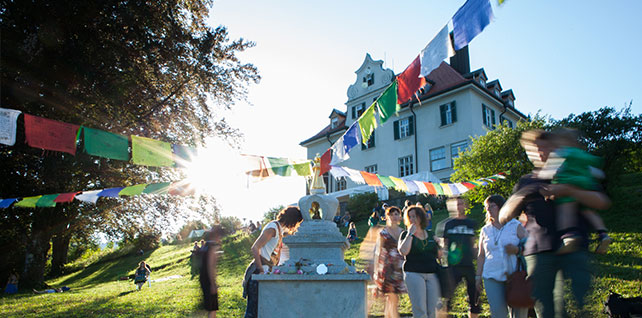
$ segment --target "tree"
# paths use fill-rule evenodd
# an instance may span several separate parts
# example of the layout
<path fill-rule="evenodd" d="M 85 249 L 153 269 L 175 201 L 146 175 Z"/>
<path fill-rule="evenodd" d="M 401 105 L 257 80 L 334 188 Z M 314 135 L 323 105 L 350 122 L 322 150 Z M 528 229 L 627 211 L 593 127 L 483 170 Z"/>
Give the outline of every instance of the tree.
<path fill-rule="evenodd" d="M 519 142 L 522 132 L 532 129 L 544 127 L 545 119 L 538 115 L 531 121 L 519 121 L 514 129 L 504 125 L 499 125 L 485 135 L 475 137 L 471 137 L 472 143 L 469 149 L 461 153 L 459 157 L 454 160 L 454 172 L 451 177 L 451 181 L 460 182 L 487 177 L 502 172 L 508 173 L 506 180 L 497 181 L 484 186 L 475 187 L 466 193 L 471 203 L 482 203 L 487 196 L 494 194 L 500 194 L 506 198 L 512 193 L 512 189 L 517 180 L 524 174 L 528 173 L 532 170 L 533 166 Z"/>
<path fill-rule="evenodd" d="M 2 30 L 0 57 L 1 105 L 34 115 L 127 135 L 133 134 L 188 145 L 201 145 L 207 136 L 217 136 L 232 142 L 238 141 L 240 133 L 228 125 L 219 112 L 232 106 L 235 100 L 245 98 L 247 84 L 260 80 L 255 66 L 242 63 L 236 55 L 254 44 L 243 40 L 229 41 L 225 26 L 213 28 L 205 23 L 212 0 L 182 1 L 177 0 L 125 1 L 2 1 L 0 7 L 0 23 Z M 68 230 L 91 223 L 112 235 L 135 237 L 141 228 L 158 229 L 183 212 L 179 206 L 188 204 L 182 198 L 143 196 L 137 199 L 104 201 L 93 207 L 83 204 L 65 204 L 52 208 L 23 209 L 11 208 L 3 211 L 7 216 L 0 221 L 0 253 L 14 256 L 0 268 L 5 273 L 9 265 L 23 268 L 20 285 L 27 286 L 41 284 L 52 237 L 60 238 L 60 247 L 68 246 Z M 0 196 L 4 198 L 131 185 L 137 183 L 176 180 L 183 176 L 173 169 L 133 166 L 126 162 L 91 157 L 79 151 L 75 157 L 65 153 L 45 152 L 25 146 L 21 125 L 16 146 L 10 147 L 0 146 L 0 175 L 4 179 L 0 187 Z"/>
<path fill-rule="evenodd" d="M 604 107 L 598 110 L 577 115 L 571 114 L 562 120 L 553 120 L 550 125 L 551 130 L 558 127 L 576 128 L 580 134 L 580 142 L 593 154 L 604 158 L 604 170 L 607 176 L 616 176 L 622 173 L 642 172 L 642 114 L 635 115 L 631 113 L 631 102 L 630 104 L 619 111 L 611 107 Z"/>
<path fill-rule="evenodd" d="M 282 205 L 279 206 L 271 208 L 266 212 L 264 213 L 262 223 L 264 225 L 276 219 L 277 214 L 286 207 Z"/>
<path fill-rule="evenodd" d="M 357 221 L 363 220 L 368 218 L 372 212 L 372 209 L 376 207 L 379 203 L 379 199 L 377 194 L 373 192 L 368 192 L 364 193 L 361 193 L 350 196 L 348 203 L 347 208 L 351 215 L 351 220 L 356 222 Z"/>

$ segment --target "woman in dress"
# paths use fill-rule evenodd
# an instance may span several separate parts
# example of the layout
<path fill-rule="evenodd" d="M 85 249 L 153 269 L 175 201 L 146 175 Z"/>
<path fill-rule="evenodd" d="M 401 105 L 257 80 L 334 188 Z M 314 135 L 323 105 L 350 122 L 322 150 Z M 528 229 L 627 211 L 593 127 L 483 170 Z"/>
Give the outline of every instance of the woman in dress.
<path fill-rule="evenodd" d="M 147 280 L 149 275 L 151 272 L 144 261 L 141 261 L 135 273 L 134 283 L 137 285 L 137 290 L 141 290 L 142 287 Z"/>
<path fill-rule="evenodd" d="M 350 222 L 347 238 L 348 238 L 348 241 L 352 243 L 352 242 L 356 241 L 357 237 L 357 233 L 356 226 L 354 223 L 355 222 Z"/>
<path fill-rule="evenodd" d="M 406 292 L 403 277 L 402 269 L 403 257 L 397 249 L 399 237 L 402 231 L 399 225 L 401 218 L 401 212 L 398 207 L 395 206 L 386 208 L 386 226 L 379 232 L 376 247 L 374 278 L 377 295 L 385 295 L 386 299 L 384 313 L 384 317 L 389 318 L 399 318 L 398 307 L 398 295 Z"/>
<path fill-rule="evenodd" d="M 505 201 L 501 195 L 490 195 L 484 202 L 486 214 L 486 225 L 480 230 L 476 281 L 477 289 L 481 291 L 483 281 L 492 317 L 508 318 L 506 317 L 518 318 L 527 317 L 528 309 L 524 308 L 509 308 L 506 303 L 505 286 L 507 275 L 516 270 L 517 262 L 518 245 L 528 234 L 519 221 L 513 219 L 503 226 L 499 222 L 498 214 Z"/>
<path fill-rule="evenodd" d="M 439 281 L 437 275 L 438 265 L 437 260 L 440 252 L 438 244 L 434 240 L 432 231 L 426 231 L 426 211 L 419 205 L 409 206 L 405 209 L 404 218 L 407 229 L 401 233 L 398 245 L 398 249 L 401 254 L 405 256 L 405 261 L 403 264 L 403 271 L 404 279 L 409 297 L 411 302 L 413 317 L 418 318 L 436 317 L 437 313 L 438 305 L 441 294 Z"/>

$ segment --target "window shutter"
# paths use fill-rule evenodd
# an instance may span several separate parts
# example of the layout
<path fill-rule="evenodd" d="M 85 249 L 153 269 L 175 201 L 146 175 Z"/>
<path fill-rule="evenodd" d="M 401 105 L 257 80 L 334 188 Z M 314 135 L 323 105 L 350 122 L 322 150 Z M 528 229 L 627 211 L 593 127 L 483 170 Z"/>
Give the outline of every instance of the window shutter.
<path fill-rule="evenodd" d="M 482 112 L 483 124 L 487 126 L 488 126 L 488 124 L 486 114 L 486 107 L 483 103 L 482 106 Z"/>
<path fill-rule="evenodd" d="M 375 146 L 375 135 L 374 131 L 371 135 L 371 136 L 368 142 L 368 148 L 376 147 Z"/>
<path fill-rule="evenodd" d="M 351 108 L 352 118 L 353 119 L 357 118 L 356 117 L 356 106 L 354 106 Z"/>
<path fill-rule="evenodd" d="M 491 111 L 491 122 L 493 126 L 496 124 L 495 117 L 495 112 L 492 108 L 490 111 Z"/>
<path fill-rule="evenodd" d="M 457 120 L 456 103 L 454 100 L 451 104 L 452 121 L 454 124 Z"/>
<path fill-rule="evenodd" d="M 414 116 L 410 116 L 409 119 L 409 136 L 414 135 Z"/>
<path fill-rule="evenodd" d="M 394 140 L 398 140 L 400 138 L 399 133 L 399 120 L 397 120 L 395 121 L 394 122 L 393 128 L 394 132 Z"/>
<path fill-rule="evenodd" d="M 442 105 L 440 106 L 441 122 L 441 126 L 447 125 L 446 124 L 446 105 Z"/>

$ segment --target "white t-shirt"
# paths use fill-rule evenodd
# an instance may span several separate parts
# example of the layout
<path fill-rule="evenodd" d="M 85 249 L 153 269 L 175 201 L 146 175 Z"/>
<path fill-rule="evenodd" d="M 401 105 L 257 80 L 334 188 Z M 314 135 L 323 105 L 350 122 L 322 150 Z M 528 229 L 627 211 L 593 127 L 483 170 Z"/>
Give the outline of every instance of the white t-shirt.
<path fill-rule="evenodd" d="M 282 231 L 279 231 L 280 226 L 277 225 L 277 221 L 271 221 L 263 228 L 262 233 L 271 228 L 275 229 L 276 235 L 272 238 L 261 248 L 260 252 L 261 256 L 270 261 L 271 256 L 273 252 L 277 246 L 279 239 L 282 234 Z"/>
<path fill-rule="evenodd" d="M 507 278 L 506 274 L 514 273 L 518 261 L 515 254 L 509 255 L 505 253 L 505 246 L 511 244 L 517 246 L 520 240 L 517 235 L 517 228 L 522 224 L 518 221 L 514 219 L 505 224 L 500 230 L 491 224 L 487 224 L 481 229 L 479 243 L 484 248 L 485 256 L 485 260 L 482 275 L 483 278 L 490 279 L 494 279 L 498 281 L 505 281 Z"/>

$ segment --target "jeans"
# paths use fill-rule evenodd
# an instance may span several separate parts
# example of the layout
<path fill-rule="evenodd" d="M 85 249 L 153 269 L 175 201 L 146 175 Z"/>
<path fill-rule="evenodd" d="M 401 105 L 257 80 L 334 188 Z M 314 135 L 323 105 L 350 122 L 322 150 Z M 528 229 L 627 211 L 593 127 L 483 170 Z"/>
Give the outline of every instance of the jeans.
<path fill-rule="evenodd" d="M 247 305 L 244 317 L 247 318 L 254 318 L 258 317 L 258 282 L 253 280 L 249 280 L 247 287 Z"/>
<path fill-rule="evenodd" d="M 426 273 L 404 272 L 404 279 L 411 304 L 413 315 L 414 318 L 435 318 L 440 296 L 440 285 L 436 273 Z"/>
<path fill-rule="evenodd" d="M 533 283 L 533 288 L 532 295 L 535 300 L 535 309 L 538 318 L 561 318 L 566 316 L 564 305 L 564 278 L 571 279 L 571 290 L 579 308 L 584 307 L 584 298 L 589 289 L 591 280 L 589 264 L 589 257 L 587 251 L 579 251 L 563 255 L 557 255 L 552 252 L 544 252 L 525 256 L 527 267 L 528 275 Z"/>
<path fill-rule="evenodd" d="M 528 308 L 510 308 L 506 303 L 505 282 L 484 278 L 483 280 L 492 318 L 508 318 L 510 313 L 510 318 L 526 318 L 528 313 Z"/>

